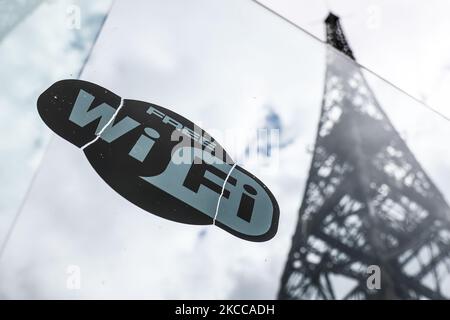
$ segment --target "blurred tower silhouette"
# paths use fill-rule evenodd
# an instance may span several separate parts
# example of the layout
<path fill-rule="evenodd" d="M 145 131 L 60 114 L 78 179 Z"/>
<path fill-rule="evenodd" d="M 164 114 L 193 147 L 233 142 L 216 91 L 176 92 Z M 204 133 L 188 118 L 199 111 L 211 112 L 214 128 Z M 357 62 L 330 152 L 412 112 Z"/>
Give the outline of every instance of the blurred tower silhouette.
<path fill-rule="evenodd" d="M 324 93 L 314 152 L 296 229 L 282 278 L 278 298 L 283 299 L 445 299 L 440 287 L 441 277 L 450 272 L 450 210 L 443 196 L 424 171 L 381 108 L 357 64 L 343 32 L 338 17 L 330 13 L 325 21 L 327 36 L 327 64 Z M 381 285 L 379 289 L 370 289 L 366 282 L 371 275 L 367 268 L 372 265 L 380 267 Z"/>

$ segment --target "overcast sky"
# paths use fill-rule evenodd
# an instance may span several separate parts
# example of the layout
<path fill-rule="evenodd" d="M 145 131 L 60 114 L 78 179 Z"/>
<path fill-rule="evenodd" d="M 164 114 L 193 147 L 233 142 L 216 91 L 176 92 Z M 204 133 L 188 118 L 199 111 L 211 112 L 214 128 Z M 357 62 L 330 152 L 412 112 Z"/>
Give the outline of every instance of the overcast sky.
<path fill-rule="evenodd" d="M 357 60 L 361 63 L 405 90 L 428 103 L 447 115 L 450 115 L 450 107 L 447 102 L 449 97 L 450 75 L 450 42 L 447 37 L 450 32 L 450 20 L 448 16 L 450 9 L 450 2 L 446 0 L 433 0 L 429 1 L 413 0 L 320 0 L 316 1 L 300 0 L 262 0 L 260 1 L 321 39 L 325 39 L 322 22 L 329 10 L 340 16 L 348 39 L 355 52 Z"/>
<path fill-rule="evenodd" d="M 188 226 L 167 221 L 147 213 L 122 198 L 100 179 L 80 151 L 59 137 L 52 138 L 12 239 L 0 266 L 0 296 L 28 298 L 274 298 L 295 226 L 311 155 L 308 151 L 313 146 L 323 88 L 325 65 L 325 47 L 306 34 L 292 27 L 253 2 L 239 0 L 141 1 L 116 1 L 82 77 L 105 87 L 126 98 L 148 101 L 171 109 L 200 125 L 218 139 L 228 149 L 233 143 L 220 138 L 225 130 L 237 131 L 262 126 L 267 110 L 276 110 L 286 136 L 281 138 L 294 141 L 281 151 L 279 171 L 272 172 L 265 167 L 250 164 L 246 167 L 268 185 L 278 200 L 281 211 L 279 231 L 276 237 L 267 243 L 250 243 L 234 237 L 215 227 Z M 449 84 L 446 66 L 450 59 L 450 51 L 445 37 L 450 25 L 445 19 L 447 1 L 345 1 L 329 0 L 328 4 L 334 12 L 342 17 L 344 29 L 359 61 L 418 97 L 423 96 L 445 111 L 445 84 Z M 369 73 L 368 79 L 395 125 L 408 141 L 414 141 L 412 149 L 446 195 L 450 172 L 445 162 L 450 156 L 445 140 L 449 133 L 447 123 Z M 266 1 L 267 4 L 320 38 L 324 35 L 322 19 L 327 15 L 327 5 L 320 1 Z M 67 267 L 71 265 L 79 266 L 82 273 L 82 290 L 67 290 Z M 38 11 L 22 27 L 35 28 L 46 12 Z M 52 36 L 45 34 L 41 40 L 52 41 Z"/>

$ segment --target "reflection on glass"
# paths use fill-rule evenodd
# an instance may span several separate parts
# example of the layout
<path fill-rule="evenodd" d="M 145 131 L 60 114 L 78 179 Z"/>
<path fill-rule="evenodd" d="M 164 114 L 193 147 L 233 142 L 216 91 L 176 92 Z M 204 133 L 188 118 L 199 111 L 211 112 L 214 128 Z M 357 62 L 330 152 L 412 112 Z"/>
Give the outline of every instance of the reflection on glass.
<path fill-rule="evenodd" d="M 3 183 L 0 187 L 0 248 L 3 248 L 6 238 L 35 171 L 39 166 L 42 155 L 50 137 L 36 111 L 36 98 L 50 83 L 63 78 L 73 78 L 78 76 L 96 36 L 100 30 L 111 1 L 94 4 L 89 1 L 67 1 L 47 2 L 26 0 L 28 1 L 0 1 L 2 15 L 0 19 L 0 59 L 2 66 L 0 81 L 2 88 L 0 99 L 2 114 L 0 118 L 0 133 L 3 138 L 0 143 L 0 179 Z"/>
<path fill-rule="evenodd" d="M 448 293 L 448 280 L 444 277 L 448 214 L 446 202 L 450 171 L 444 162 L 450 151 L 445 142 L 449 127 L 446 121 L 372 74 L 360 70 L 355 62 L 313 38 L 251 1 L 179 1 L 166 2 L 137 1 L 131 8 L 125 1 L 115 3 L 82 78 L 100 84 L 127 98 L 142 100 L 166 106 L 194 121 L 216 138 L 244 168 L 254 173 L 272 190 L 280 206 L 280 222 L 277 235 L 270 242 L 252 243 L 240 240 L 207 226 L 201 227 L 174 223 L 146 213 L 121 197 L 108 187 L 92 169 L 83 154 L 58 137 L 49 147 L 23 209 L 22 216 L 0 265 L 0 294 L 8 297 L 105 298 L 277 298 L 367 298 L 371 295 L 386 298 L 437 298 Z M 278 129 L 279 137 L 277 148 L 253 146 L 260 141 L 242 134 L 260 128 Z M 378 266 L 391 277 L 381 282 L 381 289 L 365 287 L 370 266 Z M 245 156 L 252 149 L 264 154 L 263 161 L 251 161 Z M 77 271 L 82 290 L 72 285 L 73 269 Z M 42 82 L 42 91 L 53 82 Z M 15 281 L 20 274 L 21 285 Z"/>

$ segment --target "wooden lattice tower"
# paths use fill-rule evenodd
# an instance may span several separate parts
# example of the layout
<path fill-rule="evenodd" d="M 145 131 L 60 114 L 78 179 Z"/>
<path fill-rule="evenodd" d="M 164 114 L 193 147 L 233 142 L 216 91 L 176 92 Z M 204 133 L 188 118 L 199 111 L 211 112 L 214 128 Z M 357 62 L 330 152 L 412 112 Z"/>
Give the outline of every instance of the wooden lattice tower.
<path fill-rule="evenodd" d="M 314 152 L 298 222 L 282 278 L 279 299 L 417 299 L 421 298 L 438 299 L 446 298 L 441 283 L 450 270 L 450 209 L 443 196 L 426 173 L 395 129 L 382 109 L 354 59 L 353 53 L 346 40 L 337 15 L 330 14 L 326 20 L 327 39 L 328 45 L 324 95 Z M 370 289 L 367 285 L 369 265 L 379 266 L 381 273 L 381 289 Z"/>

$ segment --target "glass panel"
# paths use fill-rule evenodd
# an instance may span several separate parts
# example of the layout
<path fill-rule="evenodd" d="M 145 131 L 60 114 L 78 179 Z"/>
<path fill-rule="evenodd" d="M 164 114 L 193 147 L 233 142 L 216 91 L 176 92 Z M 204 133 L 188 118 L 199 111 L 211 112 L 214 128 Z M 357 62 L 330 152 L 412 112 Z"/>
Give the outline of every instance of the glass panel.
<path fill-rule="evenodd" d="M 251 1 L 244 2 L 236 0 L 148 2 L 141 0 L 130 7 L 126 1 L 116 1 L 81 78 L 106 88 L 124 98 L 147 101 L 172 110 L 194 122 L 216 138 L 238 164 L 257 176 L 274 194 L 280 208 L 278 232 L 273 239 L 265 242 L 245 241 L 213 226 L 188 225 L 169 221 L 144 211 L 119 195 L 102 180 L 79 149 L 56 135 L 50 143 L 22 210 L 20 219 L 0 261 L 0 295 L 10 298 L 104 298 L 269 299 L 276 298 L 281 286 L 283 273 L 299 218 L 298 214 L 309 173 L 313 154 L 317 153 L 316 133 L 323 103 L 325 111 L 324 87 L 328 84 L 327 63 L 348 76 L 359 72 L 358 66 L 352 61 Z M 372 74 L 362 71 L 381 107 L 409 148 L 445 198 L 449 197 L 447 188 L 449 171 L 444 162 L 449 149 L 445 141 L 449 128 L 447 121 Z M 336 287 L 336 298 L 342 298 L 352 289 L 351 276 L 344 280 L 336 271 L 336 277 L 331 279 Z M 377 153 L 381 169 L 401 180 L 405 170 L 394 163 L 383 163 L 383 153 Z M 340 147 L 365 136 L 363 124 L 353 123 L 360 131 L 337 137 Z M 364 100 L 357 112 L 377 119 L 380 115 L 374 101 Z M 30 96 L 34 99 L 57 79 L 68 76 L 62 71 L 52 77 L 46 77 Z M 325 129 L 331 131 L 341 117 L 338 107 L 335 112 L 329 113 Z M 349 99 L 343 88 L 338 88 L 328 107 L 332 107 L 339 97 Z M 28 109 L 43 132 L 49 133 L 37 115 L 34 107 Z M 354 83 L 348 78 L 346 84 L 364 90 L 366 84 Z M 424 284 L 434 290 L 433 280 L 425 279 Z M 448 290 L 448 282 L 441 282 L 442 289 Z M 289 285 L 296 289 L 295 276 Z M 395 153 L 399 151 L 392 148 L 385 152 Z M 266 134 L 274 140 L 260 138 Z"/>
<path fill-rule="evenodd" d="M 2 112 L 0 119 L 0 134 L 8 139 L 1 139 L 0 148 L 0 179 L 3 183 L 0 187 L 0 244 L 3 242 L 23 199 L 34 172 L 39 166 L 42 155 L 51 135 L 36 112 L 36 98 L 50 83 L 62 78 L 77 78 L 109 9 L 110 0 L 95 5 L 87 1 L 59 1 L 55 2 L 23 1 L 1 1 L 0 6 L 4 16 L 0 20 L 0 61 L 2 62 L 0 103 Z"/>

